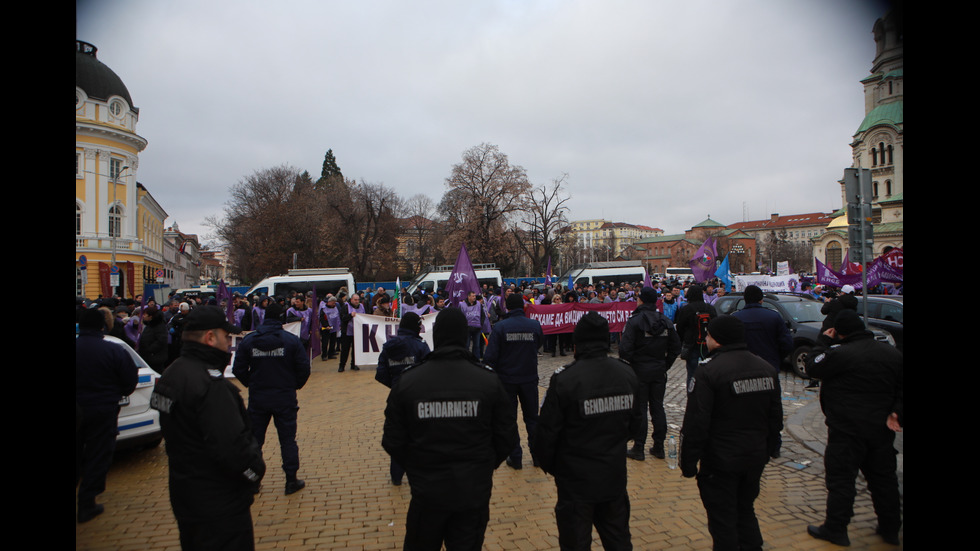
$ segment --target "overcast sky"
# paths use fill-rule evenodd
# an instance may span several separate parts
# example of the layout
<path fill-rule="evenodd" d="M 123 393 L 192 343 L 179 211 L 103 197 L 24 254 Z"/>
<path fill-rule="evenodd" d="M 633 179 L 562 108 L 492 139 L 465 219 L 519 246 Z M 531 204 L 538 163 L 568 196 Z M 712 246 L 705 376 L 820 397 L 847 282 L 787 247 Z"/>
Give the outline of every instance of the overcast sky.
<path fill-rule="evenodd" d="M 850 142 L 864 115 L 862 79 L 868 76 L 875 51 L 871 28 L 888 4 L 871 0 L 476 0 L 406 1 L 76 0 L 76 38 L 96 45 L 100 60 L 121 76 L 141 114 L 136 131 L 150 143 L 140 156 L 138 177 L 183 231 L 209 240 L 204 218 L 222 213 L 229 187 L 255 171 L 285 164 L 319 177 L 325 151 L 332 149 L 345 177 L 388 185 L 405 198 L 420 192 L 439 202 L 451 169 L 466 149 L 484 142 L 496 145 L 539 186 L 566 174 L 571 220 L 598 218 L 657 227 L 669 234 L 682 232 L 708 217 L 725 224 L 783 214 L 833 211 L 841 206 L 839 180 L 851 161 Z"/>

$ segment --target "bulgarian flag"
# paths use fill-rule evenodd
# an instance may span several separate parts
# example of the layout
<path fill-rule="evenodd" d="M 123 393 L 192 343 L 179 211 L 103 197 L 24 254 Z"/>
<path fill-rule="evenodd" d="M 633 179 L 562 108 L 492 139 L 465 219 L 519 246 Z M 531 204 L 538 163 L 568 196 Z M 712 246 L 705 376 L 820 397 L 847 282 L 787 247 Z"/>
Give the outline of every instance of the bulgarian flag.
<path fill-rule="evenodd" d="M 401 317 L 400 306 L 400 277 L 396 277 L 396 283 L 394 291 L 393 296 L 392 312 L 395 317 Z"/>

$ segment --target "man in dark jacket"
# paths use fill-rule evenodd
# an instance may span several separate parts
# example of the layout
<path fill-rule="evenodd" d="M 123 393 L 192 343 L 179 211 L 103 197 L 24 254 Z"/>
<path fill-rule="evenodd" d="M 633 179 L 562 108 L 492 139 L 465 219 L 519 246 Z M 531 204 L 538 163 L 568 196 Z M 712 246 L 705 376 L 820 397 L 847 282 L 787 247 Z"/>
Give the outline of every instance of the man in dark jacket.
<path fill-rule="evenodd" d="M 419 337 L 421 329 L 421 318 L 415 312 L 409 312 L 402 315 L 397 336 L 390 338 L 383 344 L 379 357 L 375 379 L 389 388 L 393 387 L 400 378 L 403 370 L 422 361 L 431 351 L 427 343 Z M 392 458 L 390 465 L 390 477 L 393 485 L 400 485 L 404 474 L 404 468 Z"/>
<path fill-rule="evenodd" d="M 538 417 L 539 396 L 538 391 L 538 360 L 537 351 L 543 340 L 543 331 L 539 321 L 525 317 L 523 296 L 516 293 L 507 296 L 506 303 L 507 311 L 501 320 L 493 326 L 484 357 L 485 363 L 496 370 L 511 400 L 515 417 L 519 402 L 528 438 L 528 447 L 535 467 L 537 462 L 534 456 L 534 445 L 533 438 Z M 507 460 L 507 466 L 516 469 L 522 469 L 522 451 L 519 441 Z"/>
<path fill-rule="evenodd" d="M 825 454 L 826 485 L 828 490 L 826 519 L 822 526 L 808 526 L 808 532 L 814 537 L 840 545 L 849 545 L 847 527 L 853 515 L 853 503 L 856 495 L 855 480 L 859 470 L 865 475 L 879 523 L 877 532 L 887 542 L 898 546 L 901 523 L 901 509 L 896 468 L 895 432 L 902 430 L 904 409 L 903 354 L 894 347 L 877 341 L 854 310 L 845 309 L 838 312 L 834 326 L 819 337 L 820 341 L 807 361 L 807 373 L 821 381 L 820 399 L 828 428 L 828 441 Z"/>
<path fill-rule="evenodd" d="M 250 509 L 256 489 L 265 472 L 260 446 L 253 436 L 244 404 L 237 387 L 223 377 L 223 371 L 230 361 L 229 347 L 232 333 L 238 332 L 238 328 L 228 323 L 222 310 L 214 306 L 202 306 L 193 309 L 186 320 L 181 355 L 158 381 L 151 398 L 151 407 L 159 411 L 169 461 L 171 502 L 180 532 L 181 547 L 185 550 L 232 549 L 254 549 L 254 539 Z"/>
<path fill-rule="evenodd" d="M 675 318 L 676 322 L 676 329 L 682 344 L 681 357 L 686 361 L 687 373 L 687 381 L 689 386 L 699 362 L 709 356 L 706 341 L 706 326 L 717 314 L 715 307 L 705 302 L 703 290 L 700 285 L 691 285 L 686 293 L 687 303 L 680 307 Z"/>
<path fill-rule="evenodd" d="M 95 502 L 96 497 L 104 492 L 107 473 L 111 464 L 118 430 L 119 403 L 121 398 L 132 394 L 138 382 L 138 367 L 121 345 L 104 340 L 105 317 L 102 311 L 94 308 L 82 311 L 79 323 L 79 334 L 76 340 L 76 394 L 77 414 L 81 414 L 80 425 L 76 438 L 76 485 L 81 480 L 78 495 L 77 521 L 81 523 L 91 520 L 104 511 L 104 506 Z"/>
<path fill-rule="evenodd" d="M 624 327 L 619 348 L 619 357 L 631 365 L 639 381 L 637 400 L 640 409 L 645 412 L 648 406 L 653 427 L 653 446 L 648 451 L 657 458 L 664 458 L 664 444 L 667 434 L 667 421 L 663 402 L 667 384 L 667 372 L 682 350 L 680 340 L 670 320 L 656 310 L 656 291 L 651 287 L 644 287 L 639 295 L 636 308 Z M 641 461 L 645 459 L 644 448 L 648 429 L 644 414 L 644 421 L 633 436 L 634 445 L 627 453 L 627 457 Z"/>
<path fill-rule="evenodd" d="M 762 472 L 770 457 L 778 457 L 783 419 L 779 379 L 767 362 L 746 350 L 744 323 L 731 315 L 719 315 L 708 326 L 709 358 L 699 366 L 690 385 L 682 432 L 680 464 L 683 476 L 689 478 L 696 476 L 702 501 L 708 517 L 708 527 L 714 542 L 714 549 L 762 549 L 763 539 L 754 510 L 754 502 L 759 493 Z"/>
<path fill-rule="evenodd" d="M 575 362 L 558 369 L 552 376 L 540 414 L 535 437 L 536 453 L 543 471 L 554 475 L 558 491 L 558 500 L 555 509 L 560 549 L 588 549 L 592 540 L 592 525 L 596 528 L 605 549 L 632 550 L 629 526 L 630 507 L 626 487 L 627 481 L 625 445 L 640 429 L 645 430 L 645 411 L 635 398 L 640 387 L 636 375 L 627 363 L 609 357 L 609 328 L 607 319 L 592 311 L 581 318 L 574 331 Z"/>
<path fill-rule="evenodd" d="M 433 329 L 435 350 L 421 363 L 405 369 L 388 396 L 382 445 L 395 461 L 406 469 L 411 485 L 411 497 L 406 524 L 405 549 L 439 549 L 444 542 L 447 549 L 480 550 L 488 521 L 493 472 L 519 442 L 516 421 L 508 396 L 499 378 L 492 370 L 480 364 L 466 348 L 468 332 L 465 317 L 458 308 L 448 308 L 438 314 Z"/>
<path fill-rule="evenodd" d="M 782 359 L 789 355 L 792 350 L 793 344 L 792 337 L 786 323 L 778 312 L 765 307 L 764 302 L 764 293 L 758 286 L 749 285 L 744 292 L 745 305 L 742 310 L 737 311 L 733 315 L 742 321 L 745 326 L 745 338 L 749 351 L 763 358 L 779 373 L 781 367 Z"/>
<path fill-rule="evenodd" d="M 148 306 L 142 313 L 143 321 L 143 328 L 138 341 L 138 351 L 140 355 L 155 372 L 163 374 L 168 362 L 168 330 L 161 313 L 156 306 Z"/>
<path fill-rule="evenodd" d="M 280 444 L 283 467 L 286 477 L 285 494 L 289 495 L 305 487 L 305 481 L 297 479 L 299 464 L 298 446 L 296 442 L 298 405 L 296 392 L 306 384 L 311 372 L 310 359 L 302 342 L 298 337 L 282 328 L 282 306 L 276 303 L 267 306 L 265 319 L 259 328 L 245 337 L 237 348 L 233 369 L 233 373 L 243 385 L 249 388 L 248 411 L 256 441 L 262 446 L 270 420 L 274 420 Z"/>

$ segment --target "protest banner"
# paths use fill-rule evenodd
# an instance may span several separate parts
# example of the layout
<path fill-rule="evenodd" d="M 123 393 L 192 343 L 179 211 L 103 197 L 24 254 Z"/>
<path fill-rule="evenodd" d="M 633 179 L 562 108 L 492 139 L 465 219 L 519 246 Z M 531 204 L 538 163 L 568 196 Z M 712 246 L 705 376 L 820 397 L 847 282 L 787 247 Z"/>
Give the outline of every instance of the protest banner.
<path fill-rule="evenodd" d="M 353 349 L 355 364 L 359 366 L 377 366 L 378 360 L 382 346 L 388 339 L 397 335 L 400 318 L 358 314 L 353 318 L 354 328 L 354 344 Z M 434 343 L 432 337 L 432 327 L 437 313 L 432 313 L 421 316 L 422 324 L 420 335 L 430 348 L 434 350 Z"/>
<path fill-rule="evenodd" d="M 745 276 L 735 276 L 735 292 L 744 292 L 745 288 L 751 285 L 757 286 L 764 292 L 771 292 L 796 293 L 800 292 L 800 286 L 799 275 L 793 274 L 785 276 L 751 275 Z"/>
<path fill-rule="evenodd" d="M 609 329 L 611 333 L 621 332 L 630 316 L 636 307 L 637 302 L 614 302 L 601 304 L 579 303 L 567 303 L 547 305 L 537 305 L 527 304 L 524 308 L 526 317 L 540 321 L 544 335 L 573 332 L 576 324 L 588 311 L 595 311 L 607 319 L 609 323 Z"/>

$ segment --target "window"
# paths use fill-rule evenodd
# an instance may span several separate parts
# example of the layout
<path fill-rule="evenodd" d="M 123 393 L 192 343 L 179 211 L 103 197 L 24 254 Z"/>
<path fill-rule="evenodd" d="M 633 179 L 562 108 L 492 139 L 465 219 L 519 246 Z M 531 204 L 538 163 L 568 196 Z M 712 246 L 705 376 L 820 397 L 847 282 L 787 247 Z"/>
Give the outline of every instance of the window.
<path fill-rule="evenodd" d="M 123 169 L 122 160 L 115 158 L 111 158 L 109 164 L 109 173 L 110 178 L 114 181 L 119 177 Z"/>
<path fill-rule="evenodd" d="M 121 233 L 121 229 L 122 207 L 119 205 L 113 205 L 109 210 L 109 237 L 120 237 Z"/>
<path fill-rule="evenodd" d="M 81 235 L 82 221 L 82 210 L 79 204 L 76 201 L 76 236 Z"/>

